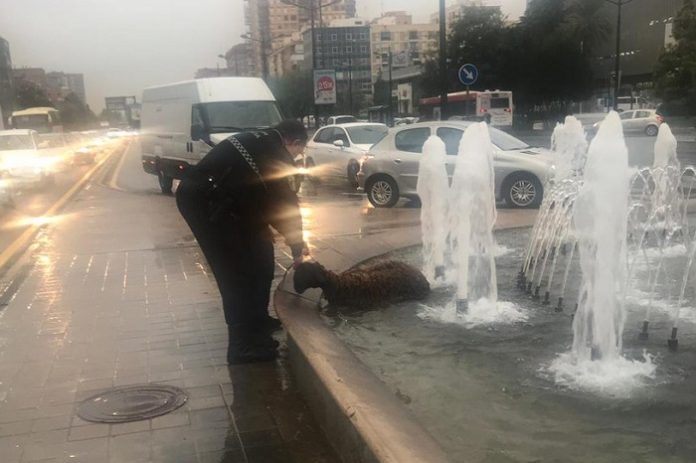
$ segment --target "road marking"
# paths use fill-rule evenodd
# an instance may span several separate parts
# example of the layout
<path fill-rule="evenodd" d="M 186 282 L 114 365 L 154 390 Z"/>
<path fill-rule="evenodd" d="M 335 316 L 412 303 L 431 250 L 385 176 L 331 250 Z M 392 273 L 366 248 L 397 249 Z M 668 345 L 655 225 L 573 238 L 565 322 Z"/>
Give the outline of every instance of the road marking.
<path fill-rule="evenodd" d="M 46 223 L 39 223 L 30 226 L 4 250 L 0 255 L 0 270 L 5 270 L 6 266 L 22 253 L 29 242 L 34 236 Z M 46 211 L 41 216 L 52 216 L 68 202 L 90 179 L 103 164 L 113 155 L 113 151 L 104 157 L 94 166 Z"/>
<path fill-rule="evenodd" d="M 133 145 L 131 141 L 123 152 L 117 166 L 114 171 L 108 184 L 108 187 L 120 191 L 126 191 L 118 186 L 118 180 L 121 171 L 125 163 L 126 158 L 128 153 Z"/>

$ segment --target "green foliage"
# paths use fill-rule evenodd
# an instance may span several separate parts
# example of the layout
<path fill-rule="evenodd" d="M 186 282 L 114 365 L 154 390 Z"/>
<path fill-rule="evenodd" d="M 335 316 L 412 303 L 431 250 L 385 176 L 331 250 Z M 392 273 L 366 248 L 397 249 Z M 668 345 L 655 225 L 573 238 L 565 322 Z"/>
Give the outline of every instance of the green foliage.
<path fill-rule="evenodd" d="M 282 77 L 278 78 L 273 78 L 269 81 L 269 85 L 279 104 L 283 112 L 285 117 L 297 118 L 311 114 L 313 114 L 313 104 L 314 100 L 313 91 L 312 72 L 309 70 L 295 70 Z"/>
<path fill-rule="evenodd" d="M 46 94 L 41 88 L 32 82 L 25 79 L 19 79 L 16 81 L 15 92 L 15 102 L 14 107 L 18 110 L 34 107 L 51 107 L 53 106 Z"/>
<path fill-rule="evenodd" d="M 696 115 L 696 11 L 692 0 L 684 0 L 683 6 L 678 13 L 674 21 L 672 32 L 676 43 L 669 46 L 662 54 L 655 69 L 656 92 L 658 96 L 662 97 L 666 104 L 677 103 L 681 106 L 689 109 L 689 115 Z"/>
<path fill-rule="evenodd" d="M 462 16 L 452 26 L 447 45 L 448 71 L 448 91 L 464 91 L 464 86 L 458 81 L 457 70 L 463 63 L 473 63 L 480 69 L 479 79 L 471 90 L 504 89 L 513 91 L 517 113 L 542 110 L 554 117 L 556 112 L 565 113 L 567 105 L 590 96 L 592 87 L 591 52 L 611 31 L 611 25 L 604 12 L 604 0 L 535 0 L 530 2 L 526 13 L 517 24 L 508 25 L 499 10 L 478 6 L 464 7 Z M 437 55 L 425 61 L 420 88 L 425 96 L 440 94 Z"/>
<path fill-rule="evenodd" d="M 85 105 L 77 95 L 71 93 L 66 96 L 64 100 L 57 105 L 60 111 L 64 129 L 68 131 L 86 130 L 96 126 L 97 118 L 87 105 Z"/>

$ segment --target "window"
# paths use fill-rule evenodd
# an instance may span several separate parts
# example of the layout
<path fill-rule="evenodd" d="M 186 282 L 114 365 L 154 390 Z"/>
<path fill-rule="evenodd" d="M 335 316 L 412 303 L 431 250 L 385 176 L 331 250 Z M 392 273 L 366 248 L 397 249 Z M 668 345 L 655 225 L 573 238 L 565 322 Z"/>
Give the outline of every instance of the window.
<path fill-rule="evenodd" d="M 418 40 L 418 32 L 416 31 L 409 31 L 409 40 Z"/>
<path fill-rule="evenodd" d="M 380 40 L 383 41 L 390 41 L 391 39 L 391 33 L 388 31 L 382 31 L 380 34 Z"/>
<path fill-rule="evenodd" d="M 201 113 L 201 107 L 198 105 L 193 105 L 192 108 L 192 114 L 191 118 L 192 122 L 192 125 L 197 125 L 204 128 L 205 124 Z"/>
<path fill-rule="evenodd" d="M 417 128 L 415 129 L 409 129 L 401 131 L 395 135 L 395 145 L 398 150 L 415 153 L 421 153 L 422 151 L 423 145 L 430 135 L 430 128 Z"/>
<path fill-rule="evenodd" d="M 365 53 L 367 53 L 367 46 L 363 45 L 360 48 L 360 52 L 364 54 Z"/>
<path fill-rule="evenodd" d="M 648 111 L 637 111 L 635 117 L 638 118 L 647 118 L 651 117 L 651 113 Z"/>
<path fill-rule="evenodd" d="M 337 54 L 338 52 L 338 47 L 332 47 L 332 53 Z"/>
<path fill-rule="evenodd" d="M 348 40 L 352 40 L 353 36 L 352 38 L 352 33 L 348 32 L 347 32 L 345 36 L 345 39 Z"/>
<path fill-rule="evenodd" d="M 363 41 L 367 40 L 367 33 L 363 32 L 362 31 L 359 35 L 359 40 Z"/>
<path fill-rule="evenodd" d="M 336 141 L 341 140 L 343 143 L 345 147 L 351 146 L 349 141 L 346 133 L 344 129 L 340 128 L 334 128 L 333 131 L 332 143 Z M 338 121 L 335 123 L 339 123 Z"/>
<path fill-rule="evenodd" d="M 331 127 L 325 128 L 320 130 L 315 136 L 313 141 L 317 143 L 322 143 L 331 144 L 333 141 L 333 135 L 334 129 Z"/>
<path fill-rule="evenodd" d="M 446 151 L 447 155 L 458 155 L 459 145 L 460 141 L 463 134 L 462 130 L 446 127 L 441 127 L 437 129 L 437 136 L 442 139 L 446 146 Z"/>
<path fill-rule="evenodd" d="M 331 34 L 331 41 L 337 41 L 337 34 Z"/>
<path fill-rule="evenodd" d="M 352 46 L 346 46 L 346 50 L 345 48 L 346 53 L 352 53 L 353 51 Z"/>
<path fill-rule="evenodd" d="M 502 109 L 509 108 L 510 106 L 510 99 L 506 97 L 502 98 L 491 98 L 490 107 L 492 109 Z"/>
<path fill-rule="evenodd" d="M 352 140 L 357 144 L 372 145 L 376 143 L 380 140 L 387 134 L 388 130 L 387 126 L 377 125 L 367 125 L 365 126 L 357 126 L 349 128 L 347 130 Z"/>
<path fill-rule="evenodd" d="M 625 111 L 621 113 L 620 114 L 620 119 L 625 120 L 631 119 L 633 116 L 634 112 L 632 111 Z"/>

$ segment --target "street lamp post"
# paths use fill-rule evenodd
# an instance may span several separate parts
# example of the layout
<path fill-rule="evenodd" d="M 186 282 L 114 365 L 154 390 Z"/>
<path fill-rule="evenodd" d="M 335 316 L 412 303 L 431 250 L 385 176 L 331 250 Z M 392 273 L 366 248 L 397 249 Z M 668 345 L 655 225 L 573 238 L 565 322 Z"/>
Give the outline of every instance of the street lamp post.
<path fill-rule="evenodd" d="M 604 0 L 618 7 L 617 8 L 616 42 L 615 56 L 614 81 L 614 89 L 613 108 L 616 112 L 618 109 L 618 100 L 620 85 L 620 61 L 621 39 L 621 18 L 622 6 L 631 2 L 633 0 Z"/>
<path fill-rule="evenodd" d="M 217 76 L 219 77 L 221 76 L 219 62 L 216 62 L 217 68 Z M 225 56 L 219 53 L 217 57 L 224 60 L 225 58 Z"/>
<path fill-rule="evenodd" d="M 445 0 L 439 0 L 439 36 L 440 42 L 439 46 L 440 60 L 440 87 L 441 91 L 440 104 L 440 120 L 447 120 L 448 106 L 448 89 L 447 68 L 446 45 L 446 13 Z"/>

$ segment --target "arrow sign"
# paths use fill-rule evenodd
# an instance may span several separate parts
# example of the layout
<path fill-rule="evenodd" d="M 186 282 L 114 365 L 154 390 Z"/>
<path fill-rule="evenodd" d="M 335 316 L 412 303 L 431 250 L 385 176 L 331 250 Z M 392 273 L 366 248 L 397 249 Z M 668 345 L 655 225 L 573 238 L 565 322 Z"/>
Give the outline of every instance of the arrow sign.
<path fill-rule="evenodd" d="M 472 64 L 468 63 L 461 66 L 458 72 L 458 76 L 461 83 L 468 86 L 473 84 L 477 81 L 479 74 L 477 67 Z"/>

